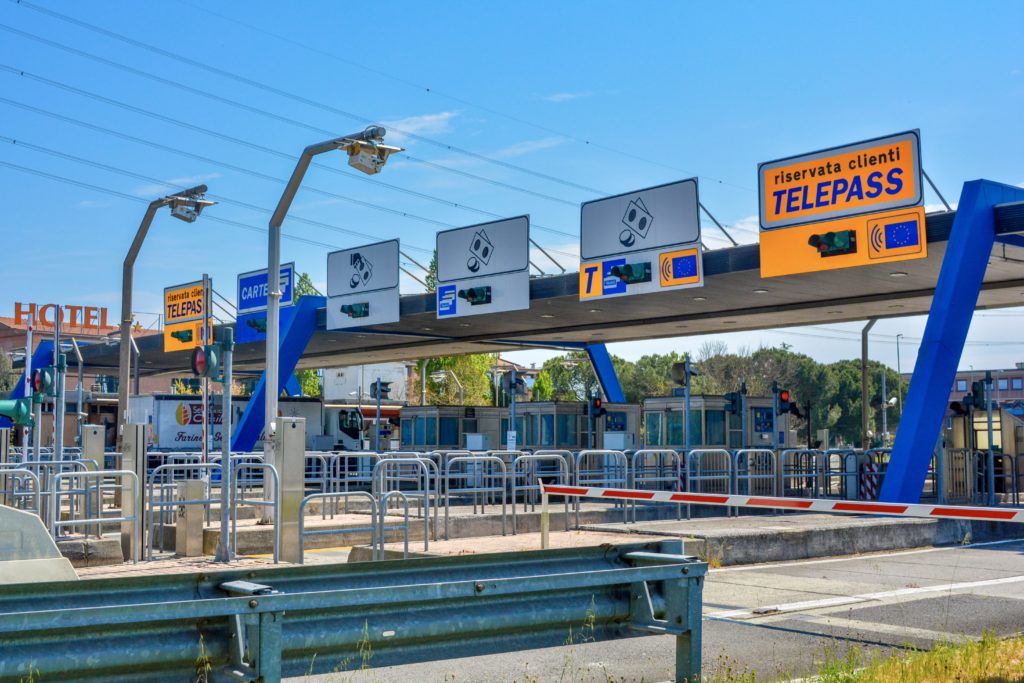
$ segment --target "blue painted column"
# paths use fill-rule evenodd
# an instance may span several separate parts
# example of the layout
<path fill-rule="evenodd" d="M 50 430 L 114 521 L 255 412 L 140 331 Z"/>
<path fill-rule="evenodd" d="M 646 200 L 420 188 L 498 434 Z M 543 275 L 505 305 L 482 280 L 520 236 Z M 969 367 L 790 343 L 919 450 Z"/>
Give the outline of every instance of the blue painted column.
<path fill-rule="evenodd" d="M 880 494 L 880 501 L 910 503 L 919 501 L 935 445 L 946 412 L 949 396 L 995 239 L 994 204 L 1024 200 L 1024 189 L 984 180 L 976 180 L 964 184 L 940 273 L 889 464 Z"/>
<path fill-rule="evenodd" d="M 282 321 L 277 387 L 278 393 L 288 385 L 289 378 L 294 379 L 294 369 L 317 327 L 317 310 L 326 305 L 326 298 L 316 296 L 303 296 L 295 306 L 295 314 L 288 322 Z M 267 379 L 265 370 L 251 396 L 232 436 L 231 448 L 235 451 L 251 451 L 261 436 L 265 423 L 265 395 Z"/>
<path fill-rule="evenodd" d="M 585 350 L 590 360 L 606 400 L 610 403 L 625 403 L 625 396 L 610 356 L 604 344 L 592 344 L 586 346 Z"/>

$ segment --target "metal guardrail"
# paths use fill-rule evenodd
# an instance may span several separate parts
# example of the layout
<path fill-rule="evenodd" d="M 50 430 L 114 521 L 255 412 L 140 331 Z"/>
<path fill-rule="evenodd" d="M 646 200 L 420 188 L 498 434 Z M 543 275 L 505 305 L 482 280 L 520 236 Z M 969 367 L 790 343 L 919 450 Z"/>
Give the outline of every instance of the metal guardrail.
<path fill-rule="evenodd" d="M 0 681 L 22 680 L 29 663 L 42 681 L 72 680 L 90 682 L 191 680 L 206 667 L 214 678 L 275 683 L 283 677 L 339 671 L 339 661 L 359 669 L 361 648 L 372 647 L 374 667 L 564 645 L 570 632 L 582 629 L 588 640 L 599 641 L 654 633 L 676 636 L 675 681 L 691 681 L 700 678 L 702 586 L 708 565 L 681 554 L 682 542 L 672 540 L 601 547 L 422 559 L 388 563 L 328 565 L 125 578 L 0 587 Z"/>

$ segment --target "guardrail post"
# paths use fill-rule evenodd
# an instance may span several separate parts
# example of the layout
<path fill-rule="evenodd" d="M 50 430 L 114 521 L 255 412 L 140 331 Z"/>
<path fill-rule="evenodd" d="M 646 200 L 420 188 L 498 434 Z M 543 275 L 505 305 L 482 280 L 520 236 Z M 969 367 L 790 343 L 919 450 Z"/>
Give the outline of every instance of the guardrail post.
<path fill-rule="evenodd" d="M 275 437 L 275 455 L 279 468 L 278 472 L 280 480 L 277 494 L 280 498 L 280 518 L 275 520 L 280 529 L 281 557 L 282 561 L 293 563 L 301 563 L 298 517 L 305 490 L 305 418 L 281 417 L 278 421 L 278 427 Z"/>
<path fill-rule="evenodd" d="M 675 678 L 676 682 L 698 683 L 701 679 L 702 623 L 702 591 L 703 577 L 698 576 L 674 581 L 665 581 L 667 615 L 677 615 L 683 619 L 686 632 L 676 635 L 676 667 Z"/>

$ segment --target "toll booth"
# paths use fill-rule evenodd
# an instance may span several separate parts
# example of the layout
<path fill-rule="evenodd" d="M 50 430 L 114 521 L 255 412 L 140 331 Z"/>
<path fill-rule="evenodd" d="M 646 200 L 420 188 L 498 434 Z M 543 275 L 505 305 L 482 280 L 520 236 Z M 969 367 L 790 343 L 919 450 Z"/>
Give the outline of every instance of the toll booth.
<path fill-rule="evenodd" d="M 973 410 L 966 414 L 948 414 L 946 422 L 946 448 L 984 451 L 988 449 L 988 435 L 987 412 L 983 410 Z M 993 431 L 992 444 L 993 450 L 1014 457 L 1024 453 L 1024 408 L 1008 405 L 993 410 Z"/>
<path fill-rule="evenodd" d="M 692 395 L 690 402 L 690 448 L 721 448 L 738 449 L 744 446 L 742 418 L 725 411 L 725 397 L 714 395 Z M 645 447 L 683 449 L 685 445 L 684 421 L 685 401 L 682 396 L 648 397 L 643 404 L 643 442 Z M 772 448 L 772 398 L 748 396 L 746 401 L 747 415 L 747 437 L 744 444 L 749 448 Z M 792 447 L 796 437 L 789 428 L 790 415 L 778 415 L 777 420 L 777 431 L 783 435 L 782 443 L 775 442 L 778 447 Z"/>
<path fill-rule="evenodd" d="M 507 428 L 507 408 L 488 406 L 428 406 L 405 406 L 400 410 L 401 430 L 401 446 L 403 450 L 429 451 L 434 450 L 490 450 L 499 448 L 499 431 L 503 425 Z"/>
<path fill-rule="evenodd" d="M 606 414 L 598 423 L 596 431 L 588 442 L 588 421 L 585 414 L 586 403 L 570 401 L 550 401 L 516 403 L 517 450 L 565 449 L 574 450 L 590 447 L 623 450 L 637 447 L 640 422 L 640 405 L 605 403 Z M 404 450 L 499 450 L 507 448 L 507 433 L 510 429 L 510 411 L 508 407 L 479 406 L 408 406 L 401 409 L 401 445 Z"/>
<path fill-rule="evenodd" d="M 517 403 L 516 410 L 517 443 L 520 450 L 564 449 L 574 450 L 588 447 L 621 450 L 637 448 L 640 422 L 640 406 L 631 404 L 619 404 L 605 403 L 606 415 L 598 421 L 597 428 L 588 441 L 588 420 L 585 414 L 586 404 L 582 402 L 568 401 L 533 401 Z M 508 428 L 508 414 L 502 418 L 501 443 L 505 445 L 505 433 Z"/>

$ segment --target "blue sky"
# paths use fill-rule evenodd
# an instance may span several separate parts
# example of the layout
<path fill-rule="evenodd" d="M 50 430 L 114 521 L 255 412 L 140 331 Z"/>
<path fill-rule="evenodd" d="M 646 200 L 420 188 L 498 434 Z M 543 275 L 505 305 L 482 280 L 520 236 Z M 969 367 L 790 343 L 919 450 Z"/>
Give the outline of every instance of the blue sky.
<path fill-rule="evenodd" d="M 411 257 L 426 262 L 437 230 L 529 212 L 533 236 L 571 270 L 576 263 L 580 201 L 698 175 L 702 202 L 743 242 L 756 241 L 756 166 L 757 162 L 912 128 L 921 128 L 924 167 L 952 202 L 963 181 L 980 177 L 1024 185 L 1024 3 L 944 3 L 474 3 L 194 2 L 3 2 L 0 8 L 0 176 L 8 284 L 0 314 L 10 315 L 14 300 L 102 305 L 118 310 L 121 262 L 148 201 L 174 188 L 204 182 L 221 203 L 208 214 L 249 228 L 204 219 L 190 226 L 160 214 L 137 262 L 135 310 L 158 312 L 163 287 L 211 275 L 218 290 L 233 300 L 236 274 L 265 265 L 267 210 L 274 208 L 284 179 L 304 145 L 378 121 L 426 139 L 388 135 L 409 150 L 373 179 L 349 170 L 340 154 L 324 157 L 308 175 L 286 224 L 282 255 L 324 285 L 327 251 L 398 236 Z M 858 324 L 720 336 L 733 348 L 786 343 L 826 360 L 859 355 Z M 1008 366 L 1024 357 L 1017 333 L 1024 311 L 978 313 L 961 366 Z M 905 334 L 901 366 L 911 367 L 924 321 L 912 318 L 879 322 L 872 356 L 895 365 L 895 334 Z M 704 338 L 613 345 L 612 352 L 631 358 L 650 352 L 696 350 Z M 254 82 L 257 87 L 63 20 L 52 11 Z M 725 246 L 712 225 L 704 224 L 708 246 Z M 540 361 L 546 352 L 523 352 L 517 360 Z"/>

